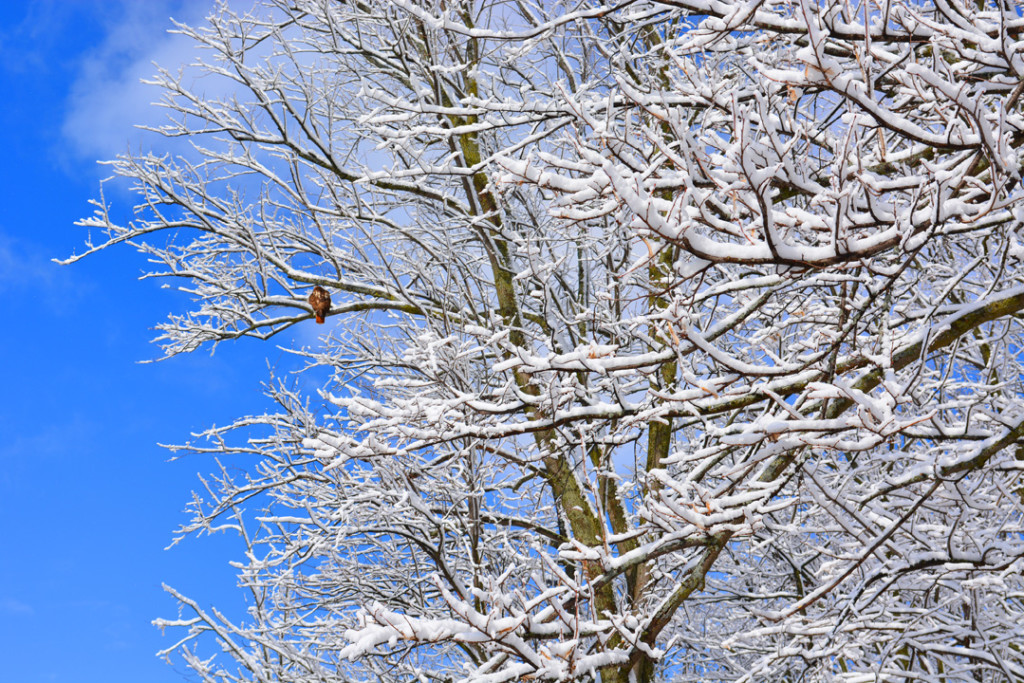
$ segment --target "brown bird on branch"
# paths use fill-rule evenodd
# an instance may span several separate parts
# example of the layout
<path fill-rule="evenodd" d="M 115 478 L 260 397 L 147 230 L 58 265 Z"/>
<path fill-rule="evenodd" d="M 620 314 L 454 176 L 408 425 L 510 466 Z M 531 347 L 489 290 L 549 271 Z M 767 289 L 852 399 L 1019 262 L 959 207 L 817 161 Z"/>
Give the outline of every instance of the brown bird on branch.
<path fill-rule="evenodd" d="M 316 317 L 316 322 L 320 324 L 324 324 L 326 315 L 329 313 L 331 306 L 331 297 L 327 290 L 317 285 L 308 297 L 308 301 Z"/>

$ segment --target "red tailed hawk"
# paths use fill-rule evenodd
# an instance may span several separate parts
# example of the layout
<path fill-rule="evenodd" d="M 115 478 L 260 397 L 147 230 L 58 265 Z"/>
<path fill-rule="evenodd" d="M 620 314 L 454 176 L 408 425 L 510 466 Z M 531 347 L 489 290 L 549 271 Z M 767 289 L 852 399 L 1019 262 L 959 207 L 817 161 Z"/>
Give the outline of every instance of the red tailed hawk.
<path fill-rule="evenodd" d="M 331 307 L 331 297 L 327 290 L 317 285 L 309 296 L 308 301 L 316 317 L 316 322 L 322 324 L 325 322 L 325 318 Z"/>

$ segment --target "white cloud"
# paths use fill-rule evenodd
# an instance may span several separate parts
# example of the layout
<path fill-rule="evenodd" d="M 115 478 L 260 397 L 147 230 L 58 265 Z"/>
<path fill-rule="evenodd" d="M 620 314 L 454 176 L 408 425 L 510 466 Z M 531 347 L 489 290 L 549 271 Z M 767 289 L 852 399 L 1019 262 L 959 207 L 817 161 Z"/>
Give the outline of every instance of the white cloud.
<path fill-rule="evenodd" d="M 12 236 L 6 233 L 3 226 L 0 226 L 0 296 L 20 296 L 29 291 L 40 297 L 47 306 L 62 312 L 78 302 L 80 289 L 85 286 L 79 283 L 73 286 L 69 274 L 54 263 L 42 247 L 34 242 Z"/>
<path fill-rule="evenodd" d="M 212 9 L 212 0 L 120 0 L 105 4 L 105 15 L 118 18 L 108 23 L 105 39 L 97 48 L 83 57 L 78 78 L 70 90 L 62 133 L 75 156 L 92 160 L 109 159 L 131 148 L 137 150 L 145 139 L 153 135 L 137 129 L 137 125 L 158 125 L 165 121 L 166 111 L 151 104 L 160 98 L 159 90 L 140 81 L 152 77 L 156 71 L 155 64 L 172 71 L 191 63 L 197 55 L 197 48 L 189 39 L 168 32 L 173 26 L 170 18 L 190 24 L 200 23 Z"/>
<path fill-rule="evenodd" d="M 19 617 L 33 616 L 35 612 L 34 608 L 27 603 L 13 598 L 0 598 L 0 613 L 10 616 Z"/>

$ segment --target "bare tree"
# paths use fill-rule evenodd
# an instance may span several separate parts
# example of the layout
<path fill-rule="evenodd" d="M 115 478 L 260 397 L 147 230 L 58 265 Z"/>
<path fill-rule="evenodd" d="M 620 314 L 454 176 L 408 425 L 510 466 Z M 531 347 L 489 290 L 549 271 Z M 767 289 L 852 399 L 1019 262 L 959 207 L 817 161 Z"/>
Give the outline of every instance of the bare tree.
<path fill-rule="evenodd" d="M 313 319 L 307 296 L 318 285 L 333 297 L 326 335 L 314 349 L 294 349 L 312 365 L 332 370 L 326 417 L 284 382 L 270 386 L 278 411 L 207 432 L 191 451 L 252 457 L 247 475 L 218 471 L 196 497 L 184 534 L 233 528 L 245 546 L 239 579 L 252 596 L 249 615 L 234 619 L 178 593 L 182 617 L 158 622 L 181 636 L 173 647 L 203 681 L 507 681 L 536 679 L 625 681 L 1024 680 L 1024 481 L 1022 382 L 1022 167 L 1024 67 L 1021 6 L 1000 0 L 627 0 L 617 3 L 583 0 L 267 0 L 243 14 L 221 5 L 202 27 L 177 27 L 209 52 L 198 68 L 221 82 L 216 96 L 169 70 L 155 78 L 173 119 L 160 132 L 193 143 L 188 155 L 125 155 L 112 164 L 142 197 L 131 222 L 123 223 L 102 203 L 85 225 L 108 235 L 86 254 L 128 241 L 159 264 L 152 275 L 183 279 L 197 306 L 160 327 L 167 356 L 244 336 L 267 338 Z"/>

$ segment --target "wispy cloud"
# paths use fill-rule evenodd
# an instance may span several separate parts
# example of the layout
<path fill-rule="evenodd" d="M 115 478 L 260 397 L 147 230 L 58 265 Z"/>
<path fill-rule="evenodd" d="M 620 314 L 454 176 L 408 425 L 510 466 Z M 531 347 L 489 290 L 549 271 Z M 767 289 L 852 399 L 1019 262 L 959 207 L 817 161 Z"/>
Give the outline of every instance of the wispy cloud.
<path fill-rule="evenodd" d="M 0 25 L 0 68 L 9 73 L 49 74 L 55 66 L 50 58 L 55 52 L 54 46 L 59 42 L 64 31 L 79 20 L 85 4 L 70 4 L 64 0 L 28 0 L 22 20 L 6 25 Z"/>
<path fill-rule="evenodd" d="M 147 134 L 136 127 L 140 125 L 157 125 L 164 122 L 167 112 L 151 104 L 159 98 L 159 91 L 140 82 L 155 75 L 157 65 L 172 71 L 193 62 L 197 48 L 187 39 L 167 31 L 173 27 L 171 18 L 188 23 L 198 23 L 212 8 L 211 0 L 149 0 L 145 2 L 118 0 L 106 15 L 118 18 L 109 23 L 104 41 L 81 61 L 79 75 L 71 89 L 62 132 L 73 153 L 80 158 L 107 159 L 141 145 Z"/>
<path fill-rule="evenodd" d="M 18 617 L 34 616 L 35 612 L 34 608 L 29 604 L 13 598 L 4 597 L 0 599 L 0 614 Z"/>
<path fill-rule="evenodd" d="M 4 228 L 0 225 L 0 296 L 23 295 L 26 290 L 31 290 L 43 298 L 48 306 L 59 310 L 74 303 L 75 295 L 69 296 L 68 292 L 80 293 L 81 282 L 73 288 L 70 274 L 51 261 L 52 254 L 47 254 L 43 247 L 35 243 L 6 234 Z"/>
<path fill-rule="evenodd" d="M 14 486 L 21 475 L 19 472 L 10 472 L 14 462 L 20 467 L 29 462 L 51 461 L 51 459 L 62 459 L 68 456 L 69 443 L 74 443 L 74 448 L 79 457 L 86 454 L 91 455 L 102 441 L 104 431 L 102 426 L 84 413 L 67 414 L 33 431 L 20 430 L 6 414 L 0 416 L 0 429 L 11 436 L 0 443 L 0 463 L 5 464 L 0 470 L 0 486 Z"/>

